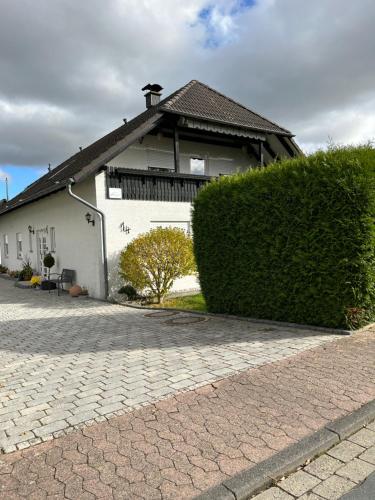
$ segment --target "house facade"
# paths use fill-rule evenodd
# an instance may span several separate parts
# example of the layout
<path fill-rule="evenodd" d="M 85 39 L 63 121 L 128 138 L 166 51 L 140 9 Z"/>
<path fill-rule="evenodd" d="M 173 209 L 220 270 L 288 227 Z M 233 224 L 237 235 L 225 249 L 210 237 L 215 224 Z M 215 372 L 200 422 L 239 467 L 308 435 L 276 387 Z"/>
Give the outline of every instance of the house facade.
<path fill-rule="evenodd" d="M 0 202 L 0 235 L 1 263 L 11 270 L 20 269 L 25 258 L 30 259 L 33 269 L 44 275 L 43 258 L 48 251 L 54 255 L 56 263 L 51 272 L 59 273 L 65 268 L 75 270 L 75 281 L 88 289 L 90 295 L 96 298 L 105 299 L 116 293 L 122 284 L 118 271 L 118 261 L 121 251 L 134 237 L 155 227 L 178 227 L 190 234 L 192 201 L 201 187 L 221 175 L 228 175 L 270 163 L 278 158 L 301 155 L 291 132 L 255 113 L 198 81 L 193 80 L 163 100 L 160 99 L 161 86 L 153 84 L 145 86 L 146 111 L 76 154 L 50 171 L 11 200 Z M 174 286 L 175 290 L 197 289 L 198 285 L 196 277 L 190 276 L 177 281 Z"/>

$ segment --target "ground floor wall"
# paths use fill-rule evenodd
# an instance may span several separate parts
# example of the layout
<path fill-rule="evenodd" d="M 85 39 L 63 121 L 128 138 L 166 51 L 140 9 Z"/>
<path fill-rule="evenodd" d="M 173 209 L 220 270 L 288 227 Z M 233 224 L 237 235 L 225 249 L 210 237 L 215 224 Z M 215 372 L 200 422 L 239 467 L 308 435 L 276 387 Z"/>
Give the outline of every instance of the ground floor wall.
<path fill-rule="evenodd" d="M 60 273 L 63 268 L 72 269 L 76 272 L 76 282 L 82 286 L 87 287 L 90 295 L 96 298 L 104 298 L 104 278 L 100 252 L 100 224 L 98 218 L 86 207 L 71 198 L 68 193 L 64 190 L 0 216 L 0 237 L 1 259 L 2 264 L 10 270 L 21 270 L 24 259 L 30 259 L 32 266 L 36 273 L 42 273 L 46 271 L 42 265 L 42 252 L 52 252 L 56 262 L 51 272 Z M 92 203 L 96 202 L 93 178 L 73 188 L 76 193 Z M 85 217 L 86 212 L 91 212 L 95 220 L 95 225 L 88 224 Z M 8 251 L 6 256 L 5 237 L 8 242 Z M 21 243 L 21 253 L 19 242 L 17 247 L 17 238 Z"/>
<path fill-rule="evenodd" d="M 170 226 L 180 228 L 191 235 L 191 213 L 192 207 L 191 203 L 158 201 L 128 200 L 114 200 L 106 199 L 104 172 L 96 176 L 98 208 L 105 212 L 106 222 L 106 234 L 109 283 L 109 290 L 110 296 L 114 296 L 118 290 L 124 283 L 119 274 L 119 258 L 122 250 L 137 236 L 159 226 L 166 227 Z M 196 276 L 189 276 L 176 280 L 172 289 L 173 292 L 199 289 L 199 283 Z"/>

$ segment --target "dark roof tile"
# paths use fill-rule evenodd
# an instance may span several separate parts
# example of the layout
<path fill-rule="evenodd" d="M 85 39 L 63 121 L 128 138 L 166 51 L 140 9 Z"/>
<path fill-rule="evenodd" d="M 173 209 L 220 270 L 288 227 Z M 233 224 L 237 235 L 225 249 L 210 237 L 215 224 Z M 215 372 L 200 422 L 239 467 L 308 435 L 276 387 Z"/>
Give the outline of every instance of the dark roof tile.
<path fill-rule="evenodd" d="M 289 131 L 264 118 L 229 98 L 196 80 L 193 80 L 186 85 L 162 100 L 158 105 L 148 109 L 128 122 L 98 140 L 69 158 L 29 186 L 22 192 L 5 204 L 0 206 L 0 214 L 7 212 L 25 204 L 57 191 L 65 187 L 71 177 L 79 173 L 81 169 L 108 150 L 159 112 L 171 113 L 224 123 L 250 129 L 285 135 L 292 135 Z"/>

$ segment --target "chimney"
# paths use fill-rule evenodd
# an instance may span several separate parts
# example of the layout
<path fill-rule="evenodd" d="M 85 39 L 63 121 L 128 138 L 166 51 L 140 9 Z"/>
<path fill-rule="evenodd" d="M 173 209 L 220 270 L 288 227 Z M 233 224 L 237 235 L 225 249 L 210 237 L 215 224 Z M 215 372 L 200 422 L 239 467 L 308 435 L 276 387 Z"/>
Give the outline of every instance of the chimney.
<path fill-rule="evenodd" d="M 146 103 L 146 108 L 148 109 L 155 105 L 159 104 L 160 100 L 161 92 L 164 89 L 158 84 L 149 84 L 142 88 L 142 91 L 148 91 L 145 95 Z"/>

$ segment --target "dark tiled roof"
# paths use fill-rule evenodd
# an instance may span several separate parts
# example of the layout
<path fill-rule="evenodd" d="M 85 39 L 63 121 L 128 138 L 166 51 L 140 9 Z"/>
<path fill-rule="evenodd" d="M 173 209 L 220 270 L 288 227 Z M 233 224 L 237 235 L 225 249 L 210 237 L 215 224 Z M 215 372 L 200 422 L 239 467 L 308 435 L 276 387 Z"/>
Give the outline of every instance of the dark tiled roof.
<path fill-rule="evenodd" d="M 193 80 L 161 101 L 158 105 L 152 107 L 72 156 L 29 186 L 25 190 L 5 204 L 0 207 L 0 214 L 7 212 L 25 204 L 62 189 L 67 185 L 68 181 L 94 160 L 108 151 L 118 143 L 140 127 L 148 120 L 160 112 L 171 113 L 238 126 L 249 129 L 285 135 L 292 135 L 289 131 L 275 124 L 198 81 Z"/>
<path fill-rule="evenodd" d="M 177 92 L 173 97 L 169 97 L 162 107 L 163 110 L 184 115 L 237 126 L 255 130 L 286 135 L 292 135 L 290 131 L 283 128 L 265 118 L 204 84 L 195 80 L 193 80 Z"/>

